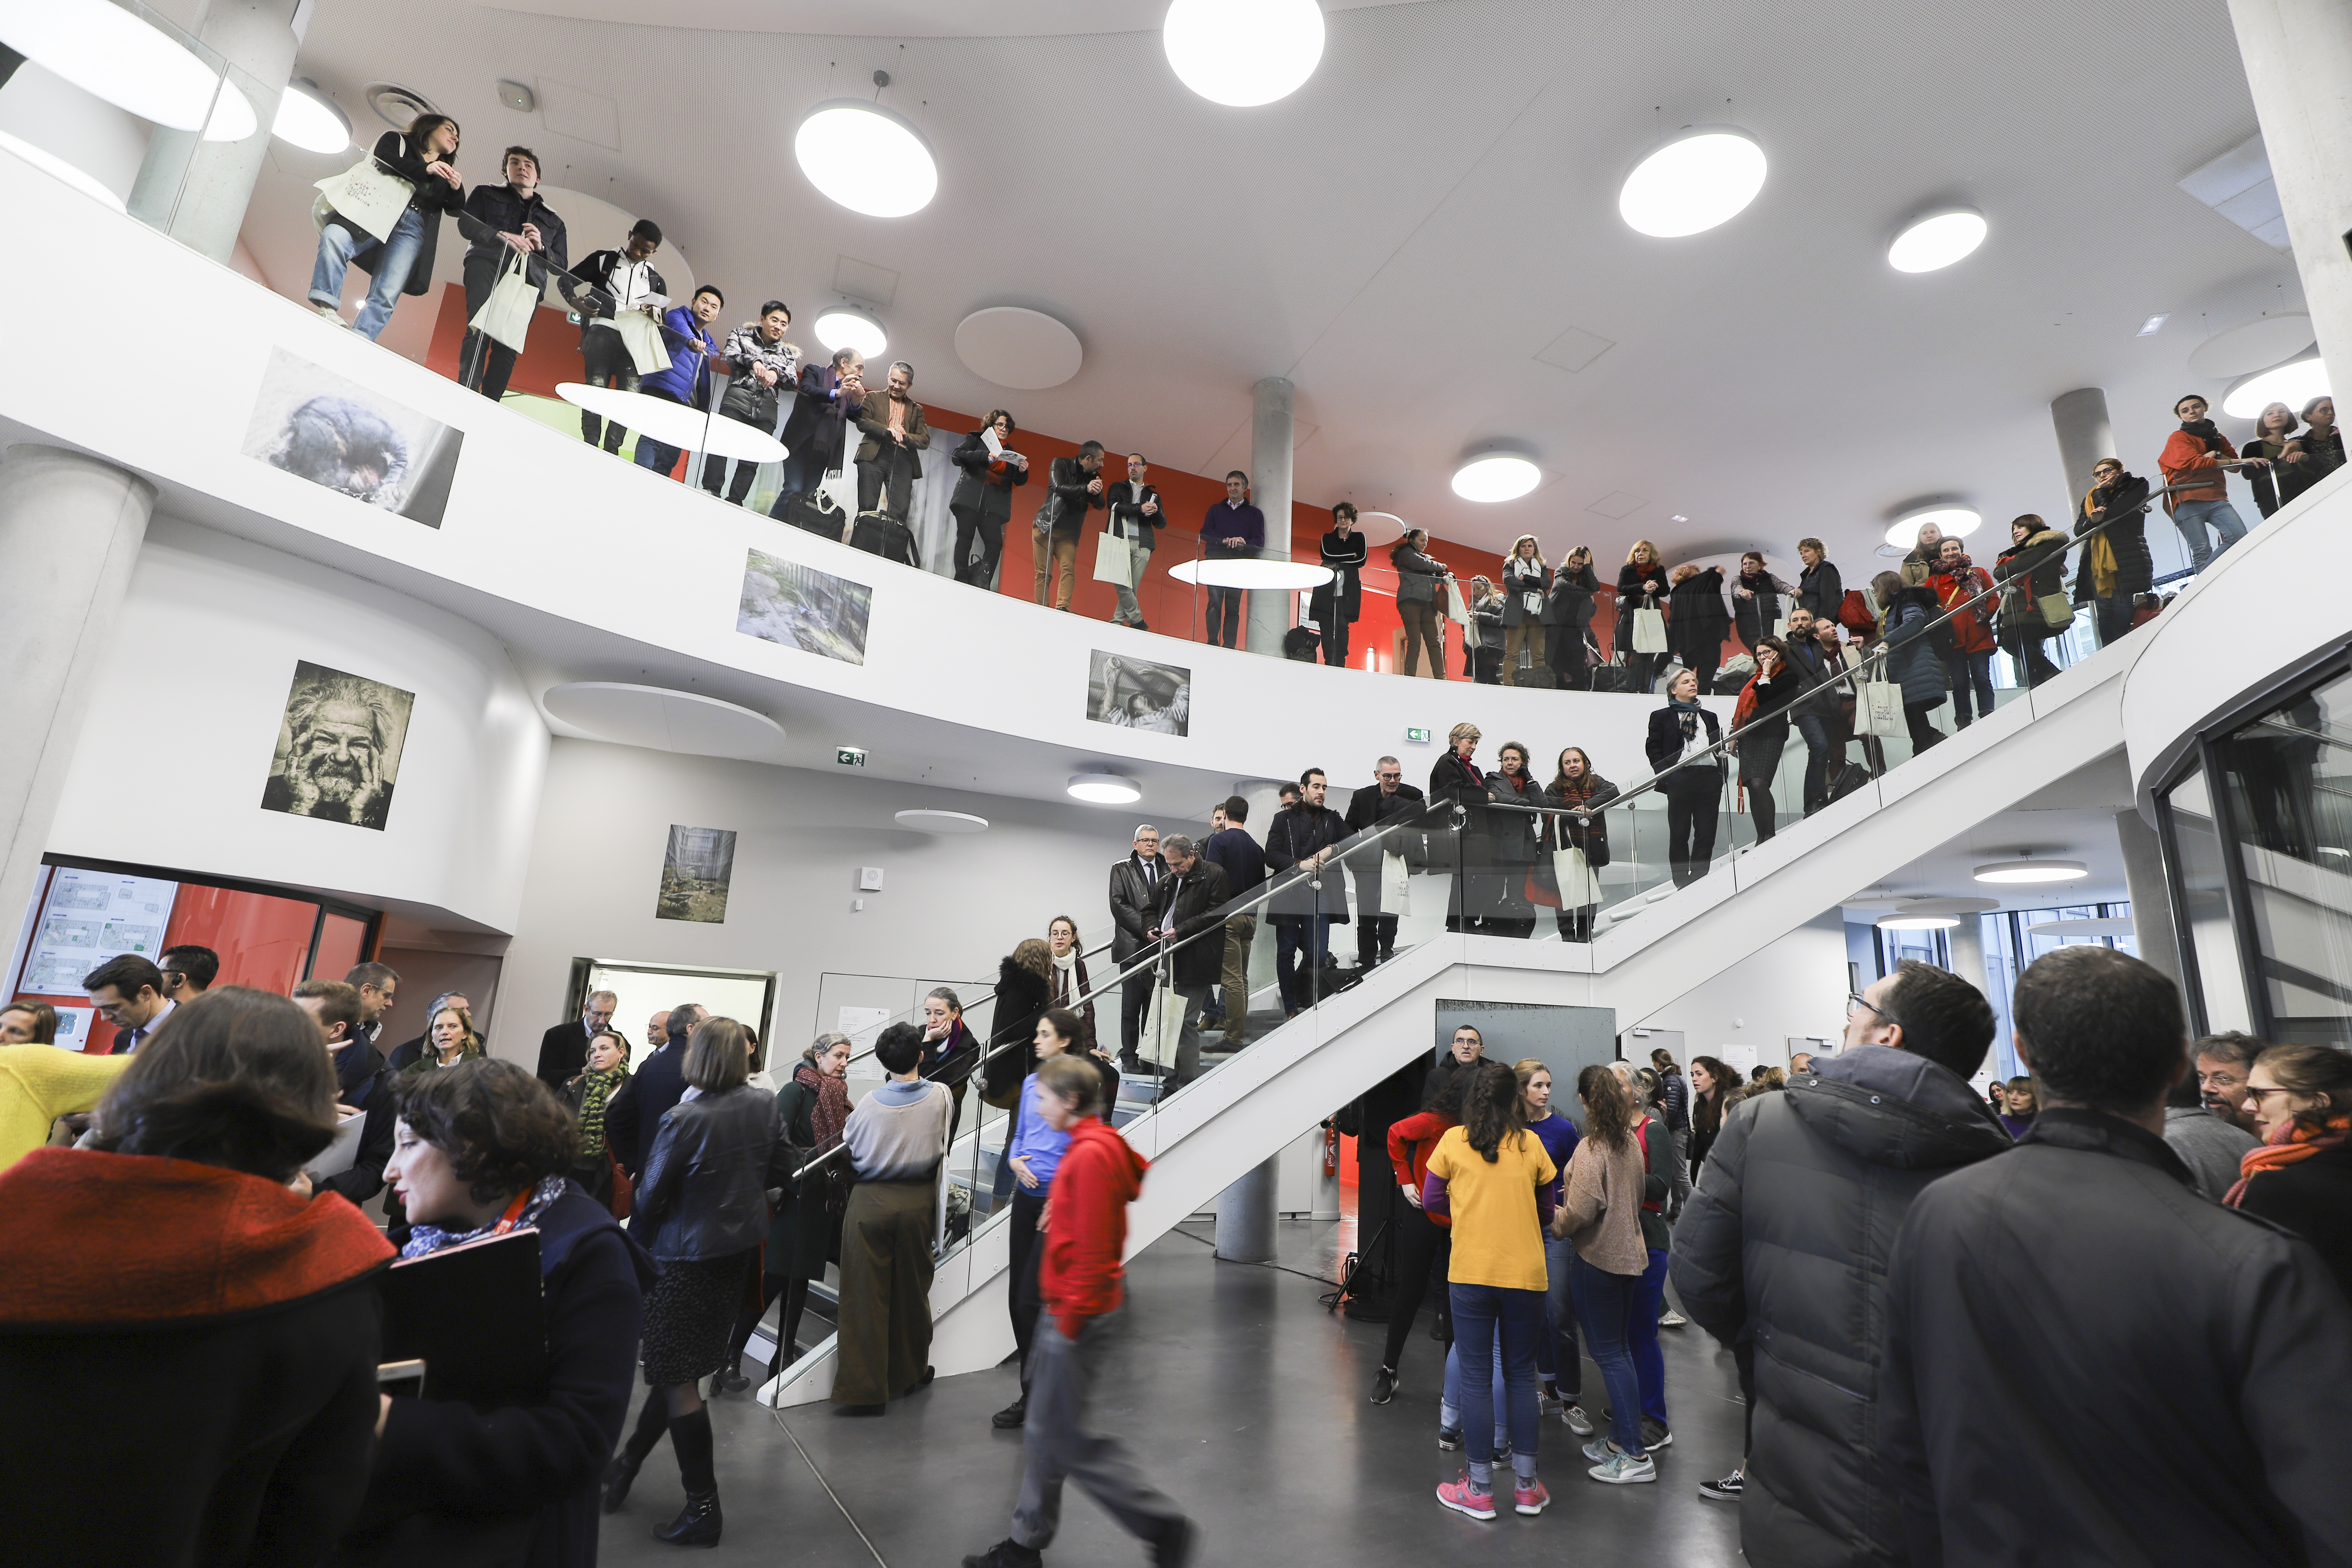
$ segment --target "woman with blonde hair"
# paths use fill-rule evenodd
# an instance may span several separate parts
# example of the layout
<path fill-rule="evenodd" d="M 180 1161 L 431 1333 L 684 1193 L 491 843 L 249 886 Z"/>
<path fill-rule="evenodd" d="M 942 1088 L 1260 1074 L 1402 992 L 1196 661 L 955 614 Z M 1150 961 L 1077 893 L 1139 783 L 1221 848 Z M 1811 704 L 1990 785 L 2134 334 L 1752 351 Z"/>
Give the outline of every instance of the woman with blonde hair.
<path fill-rule="evenodd" d="M 1477 915 L 1463 910 L 1463 889 L 1468 876 L 1486 866 L 1486 807 L 1490 798 L 1488 777 L 1472 760 L 1483 732 L 1475 725 L 1466 721 L 1455 724 L 1448 733 L 1448 751 L 1433 764 L 1427 799 L 1431 807 L 1457 806 L 1465 815 L 1456 841 L 1457 862 L 1451 886 L 1447 927 L 1449 931 L 1478 930 Z M 1433 820 L 1441 830 L 1446 822 L 1442 816 Z"/>
<path fill-rule="evenodd" d="M 1545 656 L 1545 610 L 1553 575 L 1533 534 L 1522 534 L 1514 542 L 1502 574 L 1505 684 L 1531 686 L 1533 671 L 1549 668 Z"/>
<path fill-rule="evenodd" d="M 1618 612 L 1614 647 L 1628 671 L 1629 690 L 1649 693 L 1668 656 L 1664 652 L 1641 653 L 1634 651 L 1634 626 L 1637 611 L 1663 610 L 1669 590 L 1667 576 L 1654 542 L 1643 539 L 1635 541 L 1617 578 Z"/>

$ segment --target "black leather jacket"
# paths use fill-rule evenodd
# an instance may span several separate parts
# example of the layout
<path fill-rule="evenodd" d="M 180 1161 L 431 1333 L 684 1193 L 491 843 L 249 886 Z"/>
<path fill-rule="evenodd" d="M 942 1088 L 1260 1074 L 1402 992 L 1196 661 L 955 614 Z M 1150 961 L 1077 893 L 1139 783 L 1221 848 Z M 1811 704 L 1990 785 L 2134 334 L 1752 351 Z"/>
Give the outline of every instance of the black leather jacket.
<path fill-rule="evenodd" d="M 771 1172 L 777 1146 L 773 1093 L 746 1084 L 721 1094 L 682 1100 L 663 1117 L 634 1198 L 632 1232 L 657 1260 L 719 1258 L 758 1247 L 769 1230 L 765 1189 L 782 1184 L 783 1171 Z"/>

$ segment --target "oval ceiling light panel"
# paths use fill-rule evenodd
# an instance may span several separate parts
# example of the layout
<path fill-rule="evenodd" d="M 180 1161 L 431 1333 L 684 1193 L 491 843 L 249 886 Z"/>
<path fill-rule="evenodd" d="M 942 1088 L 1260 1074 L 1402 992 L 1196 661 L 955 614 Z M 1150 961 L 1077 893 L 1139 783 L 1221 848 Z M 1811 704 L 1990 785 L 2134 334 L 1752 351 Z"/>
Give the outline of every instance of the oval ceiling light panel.
<path fill-rule="evenodd" d="M 2298 357 L 2315 343 L 2316 335 L 2311 316 L 2302 311 L 2263 316 L 2210 336 L 2188 355 L 2187 367 L 2192 374 L 2220 379 L 2253 374 Z"/>
<path fill-rule="evenodd" d="M 1753 140 L 1737 132 L 1716 130 L 1688 133 L 1649 154 L 1629 175 L 1620 192 L 1620 215 L 1637 232 L 1658 237 L 1679 237 L 1703 232 L 1730 220 L 1753 201 L 1766 179 L 1765 154 Z"/>
<path fill-rule="evenodd" d="M 1929 914 L 1896 914 L 1882 917 L 1874 922 L 1877 929 L 1887 931 L 1929 931 L 1956 929 L 1960 923 L 1958 917 Z"/>
<path fill-rule="evenodd" d="M 1905 514 L 1889 526 L 1885 536 L 1887 544 L 1906 552 L 1916 545 L 1919 528 L 1929 522 L 1935 523 L 1944 536 L 1966 538 L 1981 524 L 1981 514 L 1974 509 L 1946 504 L 1926 508 Z"/>
<path fill-rule="evenodd" d="M 887 335 L 878 320 L 864 310 L 846 306 L 833 306 L 821 311 L 812 328 L 819 341 L 829 352 L 849 347 L 868 360 L 882 354 L 887 347 Z"/>
<path fill-rule="evenodd" d="M 955 352 L 967 368 L 991 384 L 1019 390 L 1038 390 L 1058 386 L 1074 378 L 1083 364 L 1084 352 L 1076 334 L 1064 322 L 1041 311 L 1003 305 L 974 311 L 959 322 L 954 338 Z"/>
<path fill-rule="evenodd" d="M 855 212 L 879 217 L 904 216 L 920 210 L 932 200 L 938 186 L 938 168 L 927 138 L 905 117 L 877 104 L 860 100 L 834 100 L 820 104 L 803 120 L 795 137 L 794 153 L 802 171 L 823 195 Z"/>
<path fill-rule="evenodd" d="M 1163 24 L 1163 47 L 1174 73 L 1190 89 L 1214 102 L 1234 107 L 1255 107 L 1284 99 L 1306 82 L 1317 68 L 1325 45 L 1325 19 L 1316 0 L 1172 0 Z"/>
<path fill-rule="evenodd" d="M 154 26 L 107 0 L 11 0 L 0 5 L 0 42 L 72 84 L 131 113 L 173 130 L 194 131 L 206 125 L 215 109 L 216 73 L 186 47 Z"/>
<path fill-rule="evenodd" d="M 343 153 L 352 142 L 349 121 L 315 84 L 289 83 L 281 96 L 272 128 L 274 136 L 303 150 L 326 154 Z"/>
<path fill-rule="evenodd" d="M 2279 402 L 2299 411 L 2311 398 L 2333 395 L 2325 363 L 2315 356 L 2256 374 L 2231 389 L 2222 400 L 2221 412 L 2232 418 L 2252 419 L 2270 403 Z"/>
<path fill-rule="evenodd" d="M 1983 243 L 1989 229 L 1983 216 L 1971 210 L 1953 210 L 1925 217 L 1907 227 L 1890 246 L 1887 260 L 1895 269 L 1907 273 L 1922 273 L 1940 269 L 1965 258 Z"/>
<path fill-rule="evenodd" d="M 1066 791 L 1072 798 L 1093 804 L 1118 805 L 1129 804 L 1140 799 L 1141 789 L 1131 778 L 1108 772 L 1094 772 L 1070 776 Z"/>
<path fill-rule="evenodd" d="M 1516 500 L 1532 491 L 1541 480 L 1541 471 L 1536 464 L 1521 456 L 1494 455 L 1476 458 L 1464 464 L 1452 478 L 1452 489 L 1458 497 L 1474 502 L 1495 503 Z"/>
<path fill-rule="evenodd" d="M 2022 858 L 2015 860 L 1991 863 L 1976 867 L 1972 873 L 1974 880 L 1991 885 L 2031 885 L 2061 883 L 2083 879 L 2089 874 L 2087 866 L 2080 860 Z"/>
<path fill-rule="evenodd" d="M 1177 563 L 1169 568 L 1170 579 L 1199 586 L 1244 589 L 1297 590 L 1318 587 L 1335 577 L 1332 569 L 1316 564 L 1278 560 L 1225 558 Z"/>

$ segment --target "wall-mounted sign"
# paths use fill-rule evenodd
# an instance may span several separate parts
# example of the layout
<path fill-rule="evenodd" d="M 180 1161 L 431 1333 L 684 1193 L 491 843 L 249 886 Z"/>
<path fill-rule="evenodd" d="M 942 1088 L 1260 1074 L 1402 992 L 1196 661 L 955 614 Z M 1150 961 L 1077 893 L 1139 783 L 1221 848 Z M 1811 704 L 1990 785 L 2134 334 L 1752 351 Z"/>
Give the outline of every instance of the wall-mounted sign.
<path fill-rule="evenodd" d="M 1405 736 L 1408 743 L 1422 744 L 1429 743 L 1431 740 L 1431 731 L 1425 728 L 1411 727 L 1406 730 Z"/>
<path fill-rule="evenodd" d="M 864 749 L 848 747 L 836 748 L 836 762 L 839 765 L 861 767 L 866 766 L 866 753 Z"/>

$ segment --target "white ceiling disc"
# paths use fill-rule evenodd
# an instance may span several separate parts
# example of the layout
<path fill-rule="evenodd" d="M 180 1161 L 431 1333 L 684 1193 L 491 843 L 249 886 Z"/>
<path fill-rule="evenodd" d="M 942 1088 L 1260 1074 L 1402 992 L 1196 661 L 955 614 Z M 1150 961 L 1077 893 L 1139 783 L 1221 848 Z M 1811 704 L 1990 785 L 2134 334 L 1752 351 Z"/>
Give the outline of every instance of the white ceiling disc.
<path fill-rule="evenodd" d="M 1227 558 L 1178 563 L 1168 569 L 1170 579 L 1196 586 L 1273 590 L 1295 590 L 1317 587 L 1330 580 L 1335 574 L 1328 568 L 1315 564 L 1277 560 Z"/>
<path fill-rule="evenodd" d="M 788 455 L 787 448 L 768 433 L 744 422 L 711 413 L 698 412 L 669 400 L 623 389 L 562 382 L 555 388 L 562 399 L 666 444 L 687 450 L 760 463 L 780 462 Z"/>
<path fill-rule="evenodd" d="M 975 834 L 986 831 L 990 826 L 986 818 L 971 814 L 939 809 L 908 809 L 897 812 L 894 818 L 899 826 L 919 831 L 944 835 Z"/>
<path fill-rule="evenodd" d="M 2215 378 L 2235 377 L 2263 370 L 2291 359 L 2316 342 L 2312 318 L 2305 313 L 2284 313 L 2261 317 L 2208 338 L 2188 355 L 2187 367 L 2193 375 Z"/>
<path fill-rule="evenodd" d="M 955 331 L 954 345 L 959 357 L 969 369 L 992 384 L 1017 390 L 1040 390 L 1064 384 L 1077 374 L 1083 361 L 1083 348 L 1076 333 L 1063 322 L 1042 312 L 1012 305 L 982 309 L 964 318 Z"/>
<path fill-rule="evenodd" d="M 2054 919 L 2024 927 L 2026 934 L 2060 936 L 2073 939 L 2084 939 L 2106 936 L 2131 936 L 2136 934 L 2136 923 L 2131 917 Z"/>
<path fill-rule="evenodd" d="M 612 742 L 681 753 L 763 762 L 782 762 L 786 736 L 782 727 L 767 716 L 732 703 L 694 693 L 638 684 L 593 681 L 569 683 L 550 688 L 541 698 L 548 712 L 557 720 Z"/>
<path fill-rule="evenodd" d="M 1904 900 L 1897 907 L 1899 913 L 1906 915 L 1946 915 L 1954 916 L 1991 912 L 2000 908 L 1998 899 L 1977 897 L 1931 897 Z"/>
<path fill-rule="evenodd" d="M 1400 515 L 1391 512 L 1367 510 L 1360 511 L 1357 530 L 1370 544 L 1390 544 L 1402 540 L 1410 526 Z"/>

